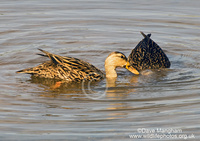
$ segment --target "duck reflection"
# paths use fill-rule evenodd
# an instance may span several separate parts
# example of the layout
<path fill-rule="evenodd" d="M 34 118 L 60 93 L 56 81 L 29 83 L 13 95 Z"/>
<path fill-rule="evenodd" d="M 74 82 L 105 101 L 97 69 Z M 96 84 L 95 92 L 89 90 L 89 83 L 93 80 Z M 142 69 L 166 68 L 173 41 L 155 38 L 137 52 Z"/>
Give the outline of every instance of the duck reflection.
<path fill-rule="evenodd" d="M 129 84 L 120 81 L 116 79 L 105 79 L 99 82 L 90 82 L 91 86 L 92 92 L 96 92 L 99 91 L 103 93 L 105 89 L 105 96 L 100 99 L 96 99 L 102 102 L 103 105 L 101 110 L 105 111 L 105 113 L 106 113 L 104 118 L 109 119 L 107 120 L 114 119 L 125 118 L 128 114 L 127 110 L 126 112 L 121 110 L 132 108 L 122 99 L 126 99 L 128 94 L 131 90 L 131 89 L 124 88 L 127 86 L 128 88 Z M 80 101 L 86 100 L 90 103 L 93 103 L 94 101 L 93 99 L 89 99 L 86 95 L 82 90 L 82 83 L 70 83 L 72 84 L 62 82 L 59 88 L 54 86 L 57 85 L 59 81 L 58 80 L 50 79 L 44 79 L 36 77 L 31 77 L 30 82 L 36 84 L 41 88 L 43 88 L 44 92 L 39 92 L 39 96 L 42 97 L 57 99 L 67 100 L 71 99 L 82 100 Z M 88 94 L 93 95 L 97 95 L 94 93 L 95 94 L 90 93 Z M 99 89 L 95 88 L 98 87 L 103 87 Z M 61 106 L 57 105 L 59 106 L 57 107 L 63 107 Z M 70 105 L 69 107 L 66 108 L 70 108 Z M 87 83 L 86 86 L 88 86 Z M 109 103 L 106 102 L 109 101 Z"/>
<path fill-rule="evenodd" d="M 43 89 L 43 92 L 39 92 L 39 95 L 43 97 L 60 98 L 65 98 L 67 99 L 77 97 L 75 98 L 83 97 L 83 96 L 79 94 L 82 93 L 81 84 L 79 83 L 65 83 L 62 81 L 56 80 L 54 79 L 40 78 L 32 76 L 31 77 L 30 82 L 39 85 L 37 86 Z"/>
<path fill-rule="evenodd" d="M 118 79 L 108 79 L 107 77 L 106 81 L 106 85 L 107 89 L 106 94 L 106 99 L 113 100 L 121 100 L 122 98 L 126 98 L 128 93 L 133 92 L 134 92 L 134 89 L 131 89 L 130 86 L 131 86 L 129 82 L 125 82 L 128 80 L 126 78 L 124 83 L 122 79 L 119 83 L 119 81 L 116 80 Z M 136 80 L 135 80 L 136 82 L 138 81 Z"/>
<path fill-rule="evenodd" d="M 129 112 L 126 111 L 126 109 L 130 109 L 132 108 L 126 101 L 127 98 L 128 100 L 128 94 L 130 93 L 134 93 L 135 91 L 133 87 L 131 85 L 134 85 L 134 83 L 137 83 L 137 77 L 133 76 L 132 77 L 128 76 L 124 79 L 113 79 L 107 78 L 106 81 L 106 88 L 107 86 L 106 94 L 103 100 L 109 101 L 109 103 L 104 110 L 105 111 L 107 111 L 107 116 L 106 114 L 107 119 L 111 120 L 112 119 L 126 118 L 129 113 Z M 133 83 L 131 84 L 130 81 L 131 79 Z"/>

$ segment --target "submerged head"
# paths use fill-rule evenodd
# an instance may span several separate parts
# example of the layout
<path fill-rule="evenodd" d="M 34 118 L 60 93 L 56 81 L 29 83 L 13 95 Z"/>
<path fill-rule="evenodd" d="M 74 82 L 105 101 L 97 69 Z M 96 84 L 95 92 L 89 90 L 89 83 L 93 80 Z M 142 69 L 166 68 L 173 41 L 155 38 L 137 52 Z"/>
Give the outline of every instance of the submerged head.
<path fill-rule="evenodd" d="M 123 53 L 119 52 L 113 52 L 106 58 L 105 63 L 106 78 L 107 77 L 117 77 L 117 74 L 115 69 L 118 67 L 122 67 L 127 69 L 133 73 L 135 74 L 139 74 L 139 72 L 131 66 L 126 57 Z"/>

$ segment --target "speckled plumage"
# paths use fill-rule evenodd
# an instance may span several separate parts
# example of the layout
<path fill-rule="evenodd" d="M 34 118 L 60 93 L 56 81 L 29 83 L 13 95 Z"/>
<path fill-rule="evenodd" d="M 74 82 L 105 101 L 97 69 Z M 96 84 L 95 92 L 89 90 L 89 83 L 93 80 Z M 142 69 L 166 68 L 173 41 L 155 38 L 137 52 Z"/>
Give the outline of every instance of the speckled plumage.
<path fill-rule="evenodd" d="M 170 66 L 170 62 L 168 58 L 161 48 L 150 38 L 151 34 L 145 35 L 142 31 L 141 33 L 144 37 L 144 39 L 138 43 L 138 44 L 132 51 L 128 58 L 129 61 L 131 66 L 139 71 L 147 69 L 154 69 L 165 68 L 169 68 Z"/>
<path fill-rule="evenodd" d="M 50 78 L 64 80 L 69 81 L 73 81 L 77 82 L 83 80 L 83 79 L 88 80 L 95 78 L 95 80 L 98 80 L 104 77 L 104 76 L 103 72 L 91 64 L 76 58 L 70 57 L 64 57 L 47 52 L 41 49 L 38 50 L 43 51 L 41 52 L 45 53 L 45 55 L 41 54 L 38 54 L 50 58 L 50 61 L 48 61 L 42 64 L 35 67 L 17 71 L 17 73 L 26 73 L 31 74 L 36 77 L 45 78 Z"/>

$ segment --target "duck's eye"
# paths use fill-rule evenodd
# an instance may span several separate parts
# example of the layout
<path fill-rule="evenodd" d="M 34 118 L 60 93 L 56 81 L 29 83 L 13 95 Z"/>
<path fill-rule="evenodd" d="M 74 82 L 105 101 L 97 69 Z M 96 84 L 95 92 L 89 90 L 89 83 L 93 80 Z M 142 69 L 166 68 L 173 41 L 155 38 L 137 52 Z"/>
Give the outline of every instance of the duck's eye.
<path fill-rule="evenodd" d="M 124 59 L 126 57 L 122 55 L 121 58 Z"/>

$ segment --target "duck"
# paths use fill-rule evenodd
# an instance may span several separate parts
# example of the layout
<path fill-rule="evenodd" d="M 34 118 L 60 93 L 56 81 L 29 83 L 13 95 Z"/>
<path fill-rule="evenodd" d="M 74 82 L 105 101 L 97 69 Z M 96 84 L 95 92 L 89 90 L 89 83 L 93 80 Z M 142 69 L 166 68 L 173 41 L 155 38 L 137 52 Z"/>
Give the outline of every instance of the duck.
<path fill-rule="evenodd" d="M 44 78 L 56 79 L 63 80 L 69 82 L 77 82 L 85 80 L 90 80 L 94 79 L 95 80 L 99 80 L 105 78 L 105 77 L 110 79 L 118 77 L 117 76 L 116 68 L 118 67 L 125 68 L 136 75 L 140 73 L 130 65 L 126 56 L 122 53 L 117 51 L 110 53 L 106 59 L 105 60 L 105 65 L 104 63 L 105 69 L 105 73 L 96 67 L 89 63 L 80 59 L 72 57 L 65 57 L 51 53 L 48 52 L 42 49 L 37 49 L 44 53 L 42 54 L 37 54 L 46 57 L 48 57 L 50 60 L 43 63 L 35 67 L 25 69 L 17 71 L 16 73 L 25 73 L 30 74 L 35 77 Z"/>
<path fill-rule="evenodd" d="M 143 35 L 144 39 L 140 41 L 134 49 L 133 49 L 128 57 L 128 60 L 131 66 L 137 70 L 139 72 L 143 70 L 145 70 L 150 69 L 148 70 L 157 69 L 166 68 L 170 68 L 171 63 L 170 63 L 169 59 L 165 53 L 164 52 L 159 45 L 150 38 L 151 34 L 149 34 L 147 35 L 142 32 L 139 32 Z"/>

